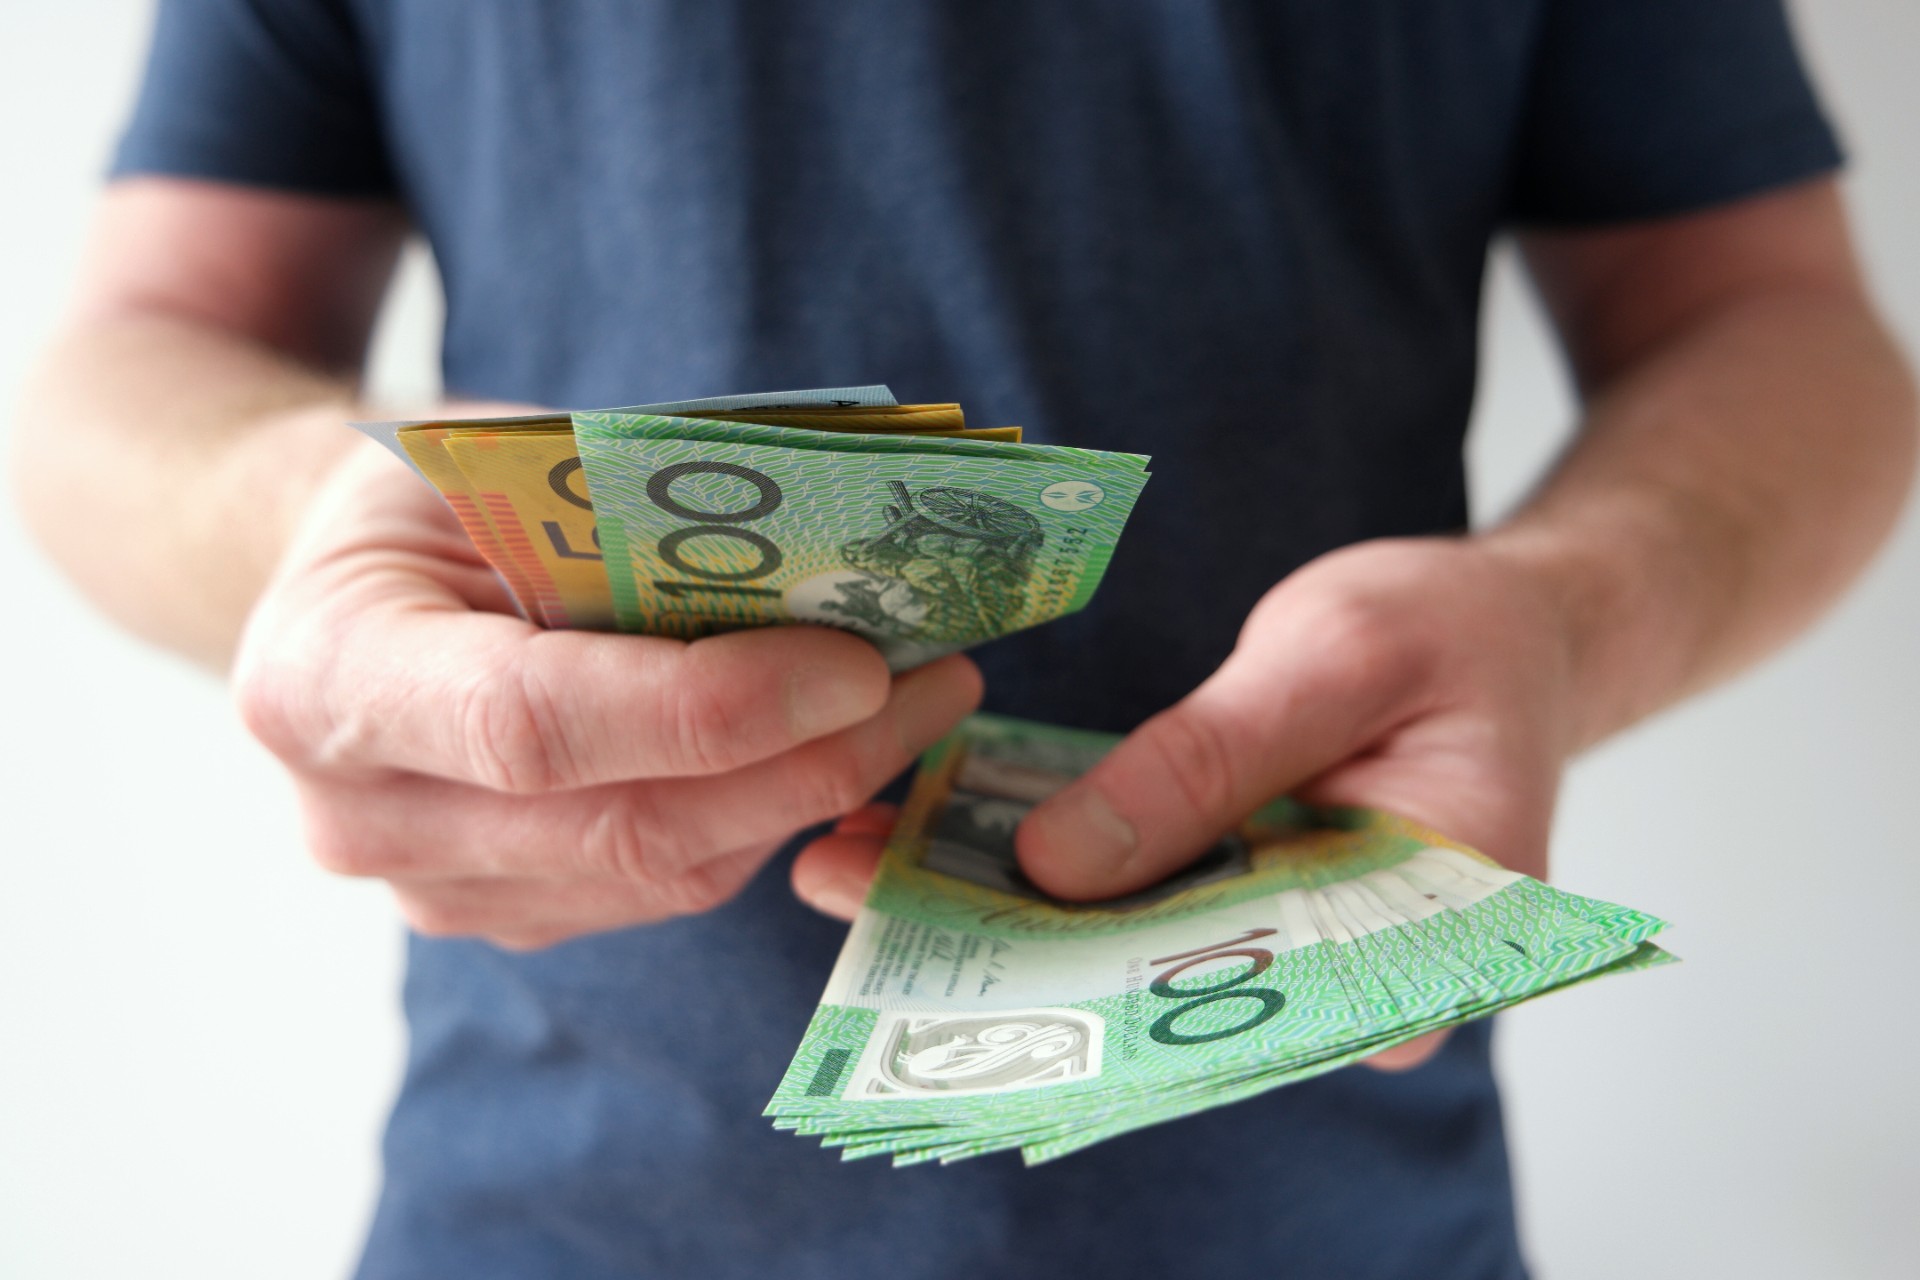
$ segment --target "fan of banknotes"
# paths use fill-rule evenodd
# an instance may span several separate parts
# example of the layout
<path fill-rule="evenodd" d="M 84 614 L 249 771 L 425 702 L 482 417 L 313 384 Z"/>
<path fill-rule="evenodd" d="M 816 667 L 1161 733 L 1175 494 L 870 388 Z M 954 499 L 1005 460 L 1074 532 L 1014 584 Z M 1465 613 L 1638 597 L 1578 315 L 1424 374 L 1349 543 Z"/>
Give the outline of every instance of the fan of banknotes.
<path fill-rule="evenodd" d="M 958 404 L 899 405 L 884 385 L 711 398 L 614 410 L 485 420 L 355 424 L 399 454 L 440 491 L 529 618 L 548 627 L 614 630 L 689 638 L 746 626 L 798 622 L 836 626 L 866 636 L 898 670 L 1076 611 L 1093 596 L 1148 473 L 1140 455 L 1023 443 L 1019 427 L 968 428 Z"/>
<path fill-rule="evenodd" d="M 1567 893 L 1499 866 L 1441 835 L 1382 813 L 1272 803 L 1170 880 L 1123 899 L 1077 906 L 1050 900 L 1020 874 L 1012 836 L 1024 812 L 1089 768 L 1116 740 L 1108 736 L 980 715 L 928 753 L 803 1041 L 767 1111 L 778 1127 L 820 1137 L 848 1158 L 889 1154 L 897 1164 L 960 1159 L 1017 1147 L 1032 1165 L 1124 1133 L 1320 1074 L 1429 1031 L 1465 1022 L 1586 979 L 1654 967 L 1674 958 L 1649 941 L 1664 923 L 1640 912 Z"/>

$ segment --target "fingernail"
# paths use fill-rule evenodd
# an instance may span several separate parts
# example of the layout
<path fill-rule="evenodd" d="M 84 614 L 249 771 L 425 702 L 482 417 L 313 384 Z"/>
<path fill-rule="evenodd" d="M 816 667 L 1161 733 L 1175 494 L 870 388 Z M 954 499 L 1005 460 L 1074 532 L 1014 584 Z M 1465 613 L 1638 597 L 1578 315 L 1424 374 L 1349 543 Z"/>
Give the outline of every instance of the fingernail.
<path fill-rule="evenodd" d="M 849 920 L 857 914 L 864 902 L 868 885 L 856 877 L 832 874 L 812 887 L 812 904 L 817 910 Z"/>
<path fill-rule="evenodd" d="M 1041 808 L 1046 830 L 1046 843 L 1067 853 L 1070 859 L 1088 870 L 1100 873 L 1116 871 L 1131 857 L 1138 844 L 1137 831 L 1092 786 L 1086 786 L 1065 792 Z"/>
<path fill-rule="evenodd" d="M 789 726 L 796 740 L 810 740 L 861 722 L 874 713 L 871 695 L 856 681 L 847 679 L 845 673 L 822 667 L 804 666 L 789 673 L 784 684 L 784 695 Z"/>

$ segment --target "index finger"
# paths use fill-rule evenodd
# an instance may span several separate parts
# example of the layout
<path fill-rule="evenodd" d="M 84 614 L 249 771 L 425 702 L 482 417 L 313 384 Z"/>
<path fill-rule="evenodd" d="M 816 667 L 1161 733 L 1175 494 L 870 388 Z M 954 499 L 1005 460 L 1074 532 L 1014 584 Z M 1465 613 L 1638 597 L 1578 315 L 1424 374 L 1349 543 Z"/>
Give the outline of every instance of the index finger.
<path fill-rule="evenodd" d="M 642 778 L 697 775 L 733 770 L 877 715 L 891 687 L 885 662 L 867 642 L 826 628 L 787 627 L 735 632 L 696 641 L 540 629 L 518 619 L 471 610 L 419 583 L 349 617 L 286 618 L 238 683 L 242 709 L 255 733 L 282 757 L 307 768 L 340 772 L 401 770 L 438 776 L 500 791 L 530 793 Z"/>

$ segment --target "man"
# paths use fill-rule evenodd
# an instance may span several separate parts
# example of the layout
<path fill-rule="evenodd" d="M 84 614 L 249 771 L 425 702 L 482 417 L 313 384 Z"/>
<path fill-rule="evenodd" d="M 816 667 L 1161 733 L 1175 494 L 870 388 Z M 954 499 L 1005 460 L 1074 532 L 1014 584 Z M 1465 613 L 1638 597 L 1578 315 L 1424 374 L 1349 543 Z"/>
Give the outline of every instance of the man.
<path fill-rule="evenodd" d="M 166 5 L 67 335 L 49 354 L 27 410 L 25 508 L 44 531 L 66 506 L 119 512 L 52 546 L 69 572 L 130 628 L 233 673 L 247 723 L 289 764 L 301 787 L 314 856 L 327 868 L 388 880 L 415 931 L 406 1001 L 414 1035 L 364 1276 L 1522 1275 L 1485 1026 L 1027 1172 L 1006 1160 L 900 1171 L 843 1165 L 758 1117 L 839 945 L 833 923 L 793 900 L 783 857 L 791 832 L 839 817 L 790 867 L 806 902 L 844 917 L 856 902 L 890 816 L 867 800 L 986 694 L 987 706 L 1043 720 L 1134 731 L 1101 768 L 1030 816 L 1019 834 L 1027 871 L 1063 896 L 1102 896 L 1152 883 L 1261 801 L 1286 791 L 1402 811 L 1536 875 L 1562 766 L 1573 752 L 1752 661 L 1840 591 L 1891 524 L 1914 462 L 1914 388 L 1870 309 L 1832 179 L 1839 154 L 1805 84 L 1776 0 L 1352 0 L 1342 3 L 435 3 L 432 0 L 174 0 Z M 439 413 L 884 380 L 1043 438 L 1155 455 L 1155 477 L 1099 598 L 1074 618 L 894 678 L 853 636 L 807 627 L 693 643 L 539 631 L 512 612 L 436 496 L 341 426 L 397 246 L 409 225 L 429 238 L 447 284 L 446 384 L 466 398 Z M 1513 226 L 1558 325 L 1585 403 L 1579 440 L 1531 501 L 1497 528 L 1468 537 L 1459 452 L 1474 376 L 1478 285 L 1490 239 Z"/>

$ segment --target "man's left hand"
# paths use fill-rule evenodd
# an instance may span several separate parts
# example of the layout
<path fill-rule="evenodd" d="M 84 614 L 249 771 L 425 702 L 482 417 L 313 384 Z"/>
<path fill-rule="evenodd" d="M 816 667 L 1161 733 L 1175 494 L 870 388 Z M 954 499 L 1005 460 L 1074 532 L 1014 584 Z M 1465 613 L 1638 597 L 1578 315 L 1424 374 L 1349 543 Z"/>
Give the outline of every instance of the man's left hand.
<path fill-rule="evenodd" d="M 1479 538 L 1374 541 L 1330 553 L 1285 579 L 1255 607 L 1227 661 L 1189 697 L 1144 723 L 1087 775 L 1031 812 L 1016 838 L 1023 868 L 1038 885 L 1065 899 L 1094 900 L 1136 891 L 1172 873 L 1268 800 L 1286 793 L 1314 802 L 1379 808 L 1421 822 L 1526 874 L 1544 877 L 1549 826 L 1561 771 L 1576 742 L 1572 695 L 1576 640 L 1538 572 Z M 820 909 L 851 916 L 883 843 L 890 815 L 877 810 L 856 813 L 806 851 L 793 872 L 797 892 Z M 1444 1032 L 1376 1054 L 1371 1065 L 1406 1069 L 1432 1055 Z"/>

